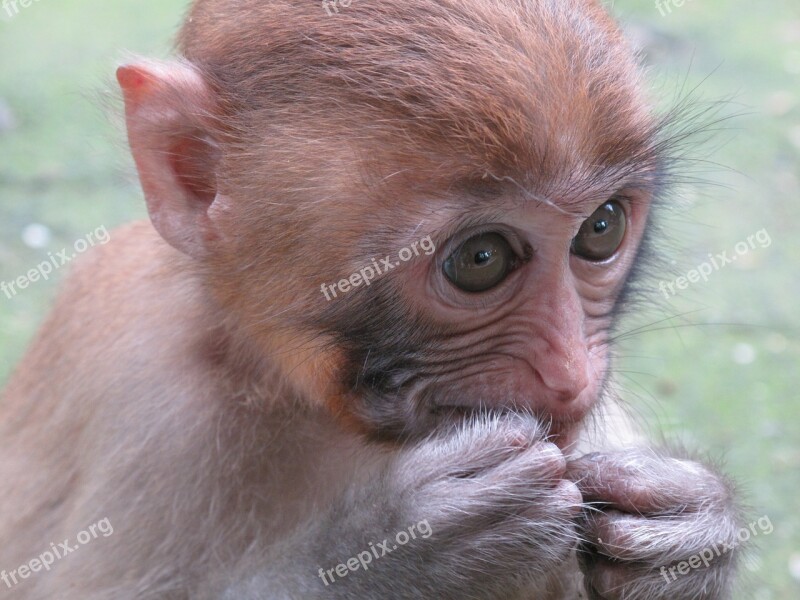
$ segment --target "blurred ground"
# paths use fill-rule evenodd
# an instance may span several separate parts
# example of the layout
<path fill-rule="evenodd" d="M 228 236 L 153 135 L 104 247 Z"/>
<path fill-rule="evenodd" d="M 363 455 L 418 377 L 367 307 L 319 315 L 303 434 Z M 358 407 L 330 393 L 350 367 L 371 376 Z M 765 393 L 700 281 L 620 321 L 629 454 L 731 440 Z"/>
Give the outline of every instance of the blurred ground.
<path fill-rule="evenodd" d="M 621 386 L 631 412 L 670 438 L 725 458 L 730 471 L 743 482 L 753 518 L 768 516 L 775 530 L 758 536 L 759 549 L 745 562 L 751 586 L 740 598 L 795 600 L 800 594 L 800 346 L 798 306 L 800 295 L 800 237 L 796 232 L 800 218 L 800 4 L 795 0 L 687 0 L 683 3 L 623 0 L 613 8 L 627 24 L 630 36 L 644 48 L 655 93 L 666 107 L 692 88 L 704 99 L 733 98 L 722 114 L 744 115 L 722 125 L 705 163 L 693 162 L 686 178 L 700 177 L 707 183 L 685 187 L 681 201 L 664 216 L 665 233 L 680 242 L 668 244 L 673 260 L 671 272 L 653 273 L 652 298 L 659 299 L 658 281 L 672 282 L 718 253 L 735 254 L 736 244 L 763 230 L 771 244 L 755 243 L 734 261 L 678 293 L 621 329 Z M 111 4 L 77 0 L 43 1 L 10 18 L 0 7 L 0 281 L 10 281 L 91 232 L 145 215 L 120 133 L 108 117 L 103 91 L 111 87 L 113 68 L 125 51 L 165 57 L 185 3 L 175 0 L 117 0 Z M 0 292 L 0 383 L 7 377 L 53 297 L 63 269 L 9 299 Z"/>

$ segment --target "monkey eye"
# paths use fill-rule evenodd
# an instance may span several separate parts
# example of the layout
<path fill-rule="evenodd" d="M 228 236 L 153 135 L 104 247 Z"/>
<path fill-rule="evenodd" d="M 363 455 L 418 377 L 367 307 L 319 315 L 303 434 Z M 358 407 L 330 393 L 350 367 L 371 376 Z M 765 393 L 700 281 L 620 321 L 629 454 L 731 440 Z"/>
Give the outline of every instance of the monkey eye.
<path fill-rule="evenodd" d="M 578 233 L 572 241 L 571 248 L 572 254 L 586 260 L 597 262 L 611 258 L 617 251 L 621 245 L 626 231 L 627 219 L 624 209 L 617 200 L 610 200 L 602 205 L 587 219 L 583 222 Z"/>
<path fill-rule="evenodd" d="M 464 241 L 445 261 L 443 265 L 444 274 L 450 282 L 461 290 L 474 293 L 487 291 L 501 283 L 514 268 L 517 261 L 516 253 L 504 236 L 495 232 L 488 232 L 476 235 Z"/>

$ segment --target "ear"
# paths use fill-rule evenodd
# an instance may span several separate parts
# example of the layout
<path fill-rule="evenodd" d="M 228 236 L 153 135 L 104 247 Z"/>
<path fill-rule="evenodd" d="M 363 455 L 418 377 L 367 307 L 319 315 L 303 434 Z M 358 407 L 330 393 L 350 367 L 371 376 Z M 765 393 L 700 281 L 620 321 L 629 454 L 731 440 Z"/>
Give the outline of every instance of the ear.
<path fill-rule="evenodd" d="M 213 96 L 199 73 L 189 64 L 177 62 L 162 63 L 144 62 L 118 67 L 117 78 L 124 94 L 126 120 L 129 142 L 137 168 L 152 223 L 161 236 L 173 247 L 195 258 L 202 258 L 208 254 L 208 242 L 217 236 L 208 211 L 217 196 L 216 173 L 220 153 L 210 125 L 213 114 Z"/>

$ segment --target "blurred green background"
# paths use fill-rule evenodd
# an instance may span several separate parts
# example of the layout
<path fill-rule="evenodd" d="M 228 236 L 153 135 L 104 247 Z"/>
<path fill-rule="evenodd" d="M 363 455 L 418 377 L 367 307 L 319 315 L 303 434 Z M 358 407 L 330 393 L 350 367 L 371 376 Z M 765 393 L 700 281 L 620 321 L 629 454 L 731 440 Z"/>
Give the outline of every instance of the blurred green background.
<path fill-rule="evenodd" d="M 704 181 L 682 187 L 681 199 L 664 219 L 665 233 L 680 242 L 667 245 L 673 272 L 654 273 L 654 281 L 671 281 L 720 252 L 734 253 L 735 244 L 764 229 L 772 243 L 763 249 L 760 244 L 710 276 L 649 310 L 621 330 L 620 384 L 630 411 L 655 431 L 724 459 L 745 490 L 753 518 L 768 516 L 775 531 L 757 537 L 758 547 L 745 563 L 746 587 L 740 598 L 800 599 L 800 344 L 798 315 L 800 246 L 800 4 L 797 0 L 687 0 L 679 8 L 674 0 L 650 1 L 619 0 L 613 7 L 644 56 L 655 95 L 666 107 L 690 90 L 705 100 L 730 99 L 722 115 L 740 115 L 726 123 L 685 174 Z M 143 205 L 121 132 L 113 90 L 113 68 L 129 53 L 166 57 L 186 3 L 181 0 L 40 0 L 12 17 L 0 6 L 0 281 L 10 281 L 90 232 L 144 216 Z M 0 293 L 0 384 L 7 378 L 53 298 L 63 270 L 48 282 L 40 281 L 10 299 Z M 656 282 L 651 293 L 654 300 L 660 296 Z"/>

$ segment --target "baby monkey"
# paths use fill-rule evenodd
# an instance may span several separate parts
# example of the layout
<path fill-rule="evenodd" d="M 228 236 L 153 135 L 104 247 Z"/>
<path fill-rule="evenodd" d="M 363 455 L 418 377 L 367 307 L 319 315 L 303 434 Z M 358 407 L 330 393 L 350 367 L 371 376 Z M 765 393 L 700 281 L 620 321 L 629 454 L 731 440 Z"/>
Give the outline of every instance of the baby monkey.
<path fill-rule="evenodd" d="M 167 62 L 139 60 L 119 68 L 129 139 L 151 220 L 114 231 L 111 241 L 78 261 L 47 321 L 4 392 L 0 412 L 0 567 L 15 567 L 104 518 L 114 531 L 76 550 L 3 591 L 13 599 L 186 599 L 275 600 L 498 599 L 710 600 L 729 597 L 735 562 L 732 551 L 674 578 L 663 572 L 714 544 L 735 542 L 738 518 L 730 484 L 710 466 L 648 446 L 575 454 L 589 415 L 597 429 L 609 377 L 609 336 L 646 242 L 651 206 L 665 195 L 671 146 L 643 91 L 636 60 L 608 15 L 595 0 L 360 0 L 332 7 L 301 0 L 195 0 L 179 37 L 179 57 Z M 367 279 L 366 265 L 381 267 Z"/>

